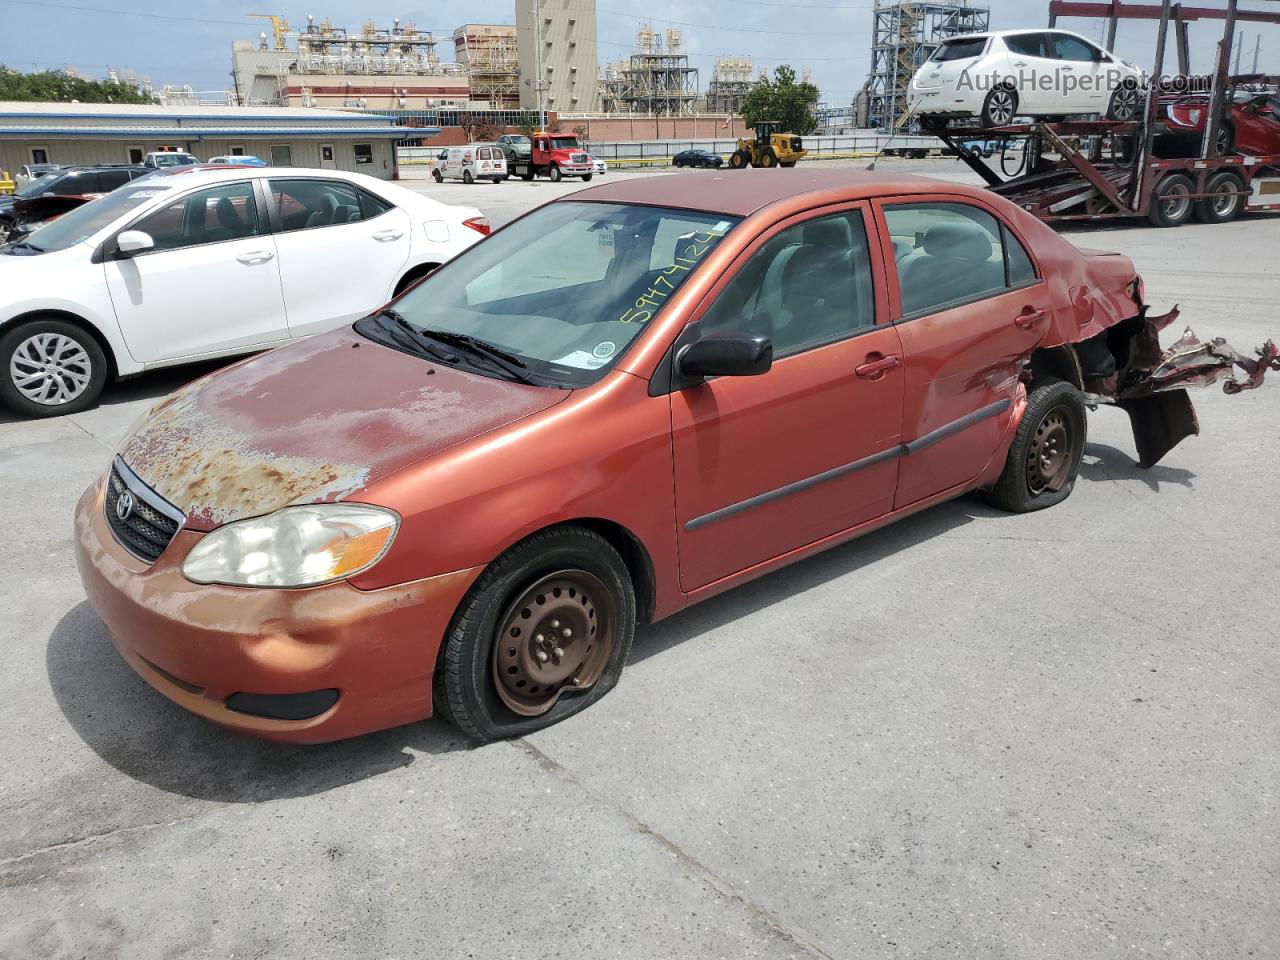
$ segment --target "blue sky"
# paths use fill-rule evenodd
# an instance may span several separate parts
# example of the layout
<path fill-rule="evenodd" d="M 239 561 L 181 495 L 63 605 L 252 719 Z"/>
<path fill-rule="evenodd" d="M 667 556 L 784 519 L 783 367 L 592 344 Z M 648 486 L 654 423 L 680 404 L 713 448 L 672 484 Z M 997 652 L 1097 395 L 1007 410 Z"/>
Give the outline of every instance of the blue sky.
<path fill-rule="evenodd" d="M 231 42 L 254 39 L 268 25 L 245 15 L 253 11 L 283 14 L 293 25 L 305 25 L 307 13 L 355 29 L 367 18 L 382 26 L 398 16 L 446 40 L 461 22 L 513 23 L 514 0 L 440 0 L 429 7 L 409 3 L 258 0 L 168 4 L 115 0 L 0 0 L 0 61 L 22 70 L 70 65 L 93 77 L 104 74 L 108 66 L 132 69 L 157 83 L 188 83 L 200 90 L 227 88 Z M 706 0 L 691 4 L 667 0 L 600 0 L 598 11 L 601 62 L 626 56 L 637 28 L 646 18 L 655 28 L 680 27 L 704 88 L 716 55 L 751 55 L 759 68 L 786 62 L 810 70 L 826 101 L 846 104 L 867 76 L 872 18 L 871 0 Z M 1047 0 L 991 0 L 993 29 L 1044 26 L 1047 22 Z M 1116 47 L 1119 54 L 1148 68 L 1153 56 L 1154 25 L 1122 21 Z M 1280 27 L 1243 25 L 1246 68 L 1252 59 L 1255 35 L 1262 34 L 1262 69 L 1280 73 Z M 1193 70 L 1208 70 L 1221 29 L 1219 22 L 1192 23 Z M 1098 40 L 1104 35 L 1102 20 L 1077 20 L 1061 24 Z M 446 59 L 452 55 L 449 42 L 440 47 Z M 1221 0 L 1200 0 L 1205 5 L 1223 6 Z M 1268 5 L 1255 2 L 1243 6 L 1266 9 Z"/>

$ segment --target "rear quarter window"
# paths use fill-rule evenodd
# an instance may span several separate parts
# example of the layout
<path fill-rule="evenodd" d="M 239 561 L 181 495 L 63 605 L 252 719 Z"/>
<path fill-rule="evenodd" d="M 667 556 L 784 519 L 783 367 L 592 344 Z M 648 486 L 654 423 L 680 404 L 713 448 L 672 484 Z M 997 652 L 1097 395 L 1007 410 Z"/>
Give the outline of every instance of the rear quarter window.
<path fill-rule="evenodd" d="M 976 58 L 983 53 L 987 45 L 987 38 L 977 38 L 951 40 L 942 44 L 935 52 L 932 58 L 935 62 L 946 62 Z"/>

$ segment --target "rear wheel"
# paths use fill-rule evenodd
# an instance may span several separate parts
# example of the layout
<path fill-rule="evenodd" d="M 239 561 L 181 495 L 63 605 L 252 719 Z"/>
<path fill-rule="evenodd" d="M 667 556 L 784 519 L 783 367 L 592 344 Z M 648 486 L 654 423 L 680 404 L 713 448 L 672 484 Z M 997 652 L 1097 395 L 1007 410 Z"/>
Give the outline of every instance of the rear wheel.
<path fill-rule="evenodd" d="M 1243 180 L 1235 173 L 1228 171 L 1221 171 L 1208 178 L 1204 192 L 1214 195 L 1195 203 L 1195 215 L 1201 222 L 1213 224 L 1229 222 L 1239 216 L 1243 209 L 1245 199 L 1240 193 L 1246 189 Z"/>
<path fill-rule="evenodd" d="M 49 319 L 22 324 L 7 332 L 0 340 L 0 398 L 15 412 L 30 417 L 48 417 L 80 412 L 94 403 L 105 385 L 107 374 L 107 361 L 104 352 L 94 337 L 80 327 L 66 321 Z"/>
<path fill-rule="evenodd" d="M 535 174 L 532 169 L 527 169 L 521 176 L 524 181 L 531 181 L 535 179 Z"/>
<path fill-rule="evenodd" d="M 474 178 L 469 170 L 464 170 L 463 177 L 463 182 L 469 185 L 474 183 Z"/>
<path fill-rule="evenodd" d="M 1234 131 L 1231 125 L 1224 121 L 1220 126 L 1216 136 L 1217 154 L 1220 156 L 1226 156 L 1231 155 L 1234 151 Z"/>
<path fill-rule="evenodd" d="M 1195 205 L 1190 198 L 1194 190 L 1191 179 L 1183 174 L 1175 174 L 1166 177 L 1157 184 L 1153 191 L 1151 207 L 1147 218 L 1151 224 L 1158 227 L 1174 227 L 1186 223 L 1192 215 Z"/>
<path fill-rule="evenodd" d="M 432 174 L 434 178 L 437 183 L 442 183 L 444 178 L 440 170 L 433 170 Z"/>
<path fill-rule="evenodd" d="M 947 118 L 930 115 L 923 115 L 919 117 L 919 125 L 922 131 L 929 133 L 937 133 L 946 130 L 948 123 Z"/>
<path fill-rule="evenodd" d="M 730 167 L 734 169 L 744 169 L 750 165 L 750 156 L 744 151 L 739 150 L 730 156 Z"/>
<path fill-rule="evenodd" d="M 1003 127 L 1012 123 L 1017 114 L 1018 97 L 1015 91 L 1007 87 L 998 87 L 990 92 L 985 99 L 980 118 L 983 126 L 988 127 Z"/>
<path fill-rule="evenodd" d="M 1015 513 L 1028 512 L 1052 506 L 1063 501 L 1071 494 L 1080 468 L 1087 432 L 1086 410 L 1082 395 L 1075 385 L 1054 378 L 1032 386 L 1025 413 L 1017 429 L 1001 476 L 987 496 L 994 505 Z"/>
<path fill-rule="evenodd" d="M 434 679 L 437 710 L 475 740 L 489 741 L 525 735 L 577 713 L 604 696 L 617 683 L 630 649 L 635 627 L 635 597 L 629 571 L 616 550 L 598 534 L 580 527 L 562 526 L 538 533 L 508 550 L 489 567 L 465 597 L 442 648 Z"/>

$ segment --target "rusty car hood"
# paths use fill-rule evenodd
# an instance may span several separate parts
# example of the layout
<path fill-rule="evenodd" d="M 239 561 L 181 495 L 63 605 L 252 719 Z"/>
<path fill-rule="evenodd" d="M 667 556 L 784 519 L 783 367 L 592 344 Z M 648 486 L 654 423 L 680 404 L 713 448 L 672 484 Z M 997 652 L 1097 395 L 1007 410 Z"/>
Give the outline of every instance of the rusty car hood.
<path fill-rule="evenodd" d="M 558 403 L 568 392 L 498 380 L 433 363 L 366 340 L 347 328 L 261 354 L 200 379 L 158 403 L 134 428 L 120 447 L 120 457 L 142 480 L 187 514 L 187 526 L 200 530 L 269 512 L 291 504 L 353 499 L 367 485 L 424 458 Z"/>

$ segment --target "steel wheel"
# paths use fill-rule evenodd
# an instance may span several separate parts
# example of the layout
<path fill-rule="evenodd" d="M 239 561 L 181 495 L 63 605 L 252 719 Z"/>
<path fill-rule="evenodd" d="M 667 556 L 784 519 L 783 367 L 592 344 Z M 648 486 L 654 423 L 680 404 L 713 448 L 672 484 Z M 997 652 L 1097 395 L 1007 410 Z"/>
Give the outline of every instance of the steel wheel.
<path fill-rule="evenodd" d="M 1062 408 L 1054 408 L 1046 415 L 1037 428 L 1031 442 L 1026 464 L 1027 484 L 1029 490 L 1035 497 L 1047 492 L 1054 493 L 1062 489 L 1071 474 L 1074 445 L 1071 422 Z"/>
<path fill-rule="evenodd" d="M 1191 190 L 1189 184 L 1179 181 L 1168 185 L 1158 202 L 1163 219 L 1171 223 L 1180 223 L 1186 220 L 1190 214 L 1192 203 L 1190 198 Z"/>
<path fill-rule="evenodd" d="M 501 626 L 494 645 L 492 667 L 496 692 L 506 707 L 523 717 L 537 717 L 550 710 L 566 688 L 589 689 L 598 681 L 613 651 L 617 618 L 615 600 L 603 581 L 583 570 L 563 570 L 540 579 L 520 595 L 500 620 Z"/>
<path fill-rule="evenodd" d="M 92 363 L 86 350 L 72 338 L 56 333 L 37 333 L 21 341 L 11 356 L 9 370 L 11 381 L 21 396 L 34 403 L 44 406 L 60 406 L 78 399 L 89 386 L 93 373 Z"/>

